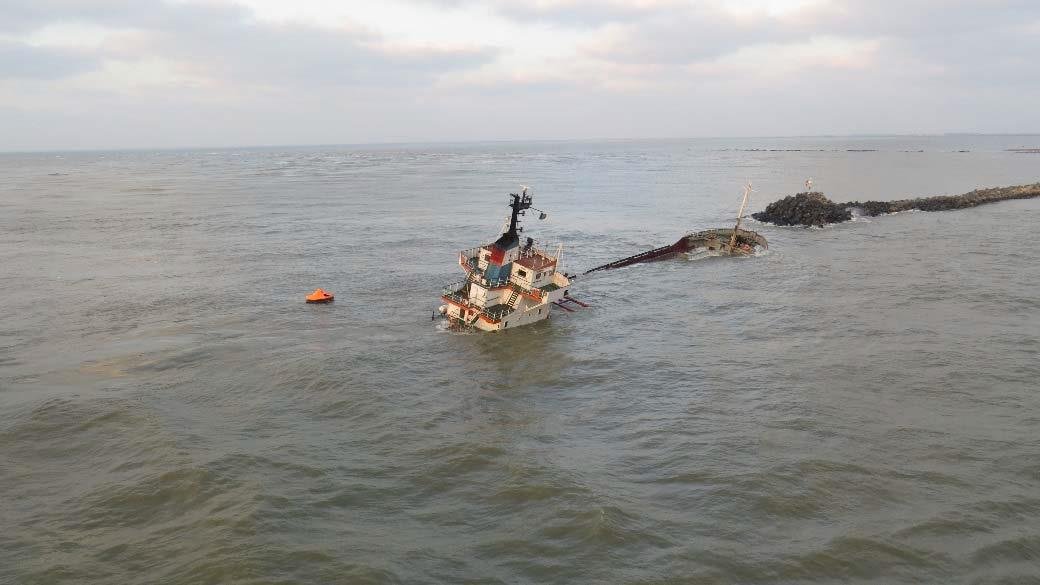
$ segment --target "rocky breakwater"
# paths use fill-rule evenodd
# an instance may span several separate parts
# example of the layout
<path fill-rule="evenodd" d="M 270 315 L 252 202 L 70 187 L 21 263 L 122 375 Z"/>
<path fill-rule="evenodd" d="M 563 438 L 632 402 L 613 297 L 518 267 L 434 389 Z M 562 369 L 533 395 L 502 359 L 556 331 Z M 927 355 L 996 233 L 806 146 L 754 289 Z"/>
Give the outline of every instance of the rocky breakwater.
<path fill-rule="evenodd" d="M 821 226 L 850 220 L 852 216 L 851 212 L 843 205 L 833 203 L 820 192 L 802 192 L 769 204 L 764 211 L 752 214 L 753 219 L 782 226 L 798 225 L 807 226 Z"/>
<path fill-rule="evenodd" d="M 777 225 L 821 226 L 851 220 L 853 210 L 862 215 L 873 216 L 915 209 L 923 211 L 937 211 L 961 209 L 999 201 L 1040 197 L 1040 183 L 1028 185 L 975 190 L 961 195 L 939 196 L 891 201 L 877 201 L 834 203 L 818 192 L 799 193 L 770 204 L 764 211 L 752 215 L 756 220 Z"/>

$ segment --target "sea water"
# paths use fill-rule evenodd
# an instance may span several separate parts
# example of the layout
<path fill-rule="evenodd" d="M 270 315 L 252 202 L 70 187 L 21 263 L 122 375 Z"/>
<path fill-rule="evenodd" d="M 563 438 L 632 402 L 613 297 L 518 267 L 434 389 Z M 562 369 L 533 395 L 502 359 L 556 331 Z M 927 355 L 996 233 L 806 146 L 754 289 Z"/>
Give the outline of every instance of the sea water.
<path fill-rule="evenodd" d="M 750 212 L 813 183 L 835 201 L 905 198 L 1040 181 L 1040 155 L 1005 150 L 1040 145 L 1040 137 L 947 136 L 459 144 L 0 154 L 0 583 L 1024 583 L 1040 572 L 1040 200 L 1010 201 L 962 211 L 896 214 L 811 230 L 746 223 L 770 239 L 769 251 L 754 257 L 667 261 L 578 277 L 570 293 L 593 306 L 532 326 L 495 334 L 455 334 L 430 319 L 443 285 L 461 277 L 456 252 L 495 238 L 509 209 L 507 194 L 527 184 L 547 221 L 526 215 L 524 235 L 563 242 L 563 270 L 574 272 L 671 242 L 687 232 L 732 225 L 745 181 L 754 184 Z M 303 297 L 319 286 L 335 293 L 334 305 L 306 305 Z"/>

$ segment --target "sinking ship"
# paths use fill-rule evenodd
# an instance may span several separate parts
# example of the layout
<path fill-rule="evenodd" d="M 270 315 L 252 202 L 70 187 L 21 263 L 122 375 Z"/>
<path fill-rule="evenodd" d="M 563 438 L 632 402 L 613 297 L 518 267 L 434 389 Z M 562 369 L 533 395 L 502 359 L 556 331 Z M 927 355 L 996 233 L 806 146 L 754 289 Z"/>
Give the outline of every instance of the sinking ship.
<path fill-rule="evenodd" d="M 535 209 L 544 220 L 546 213 L 532 207 L 533 199 L 525 187 L 520 194 L 510 194 L 511 213 L 507 229 L 493 242 L 460 252 L 458 262 L 467 277 L 445 287 L 442 294 L 443 305 L 437 310 L 453 327 L 489 331 L 495 331 L 518 327 L 549 319 L 553 306 L 572 311 L 568 305 L 588 306 L 569 296 L 570 277 L 559 271 L 562 244 L 553 252 L 543 249 L 529 236 L 521 243 L 520 235 L 524 229 L 518 224 L 528 209 Z"/>
<path fill-rule="evenodd" d="M 737 216 L 735 225 L 731 228 L 716 228 L 687 234 L 672 244 L 653 249 L 589 269 L 584 274 L 602 270 L 614 269 L 641 263 L 658 261 L 681 257 L 697 258 L 707 256 L 746 256 L 754 254 L 759 249 L 768 249 L 768 243 L 765 237 L 754 231 L 743 229 L 741 225 L 752 189 L 750 183 L 744 187 L 743 199 Z"/>

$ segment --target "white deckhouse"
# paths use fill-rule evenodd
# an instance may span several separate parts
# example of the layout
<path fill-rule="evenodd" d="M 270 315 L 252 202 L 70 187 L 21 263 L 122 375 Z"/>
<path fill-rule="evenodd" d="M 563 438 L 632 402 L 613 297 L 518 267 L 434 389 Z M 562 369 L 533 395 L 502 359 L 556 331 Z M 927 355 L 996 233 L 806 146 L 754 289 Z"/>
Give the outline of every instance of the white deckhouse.
<path fill-rule="evenodd" d="M 510 194 L 512 211 L 508 229 L 495 242 L 460 252 L 459 263 L 467 277 L 444 288 L 442 299 L 445 303 L 438 310 L 455 326 L 490 331 L 519 327 L 549 318 L 552 306 L 556 305 L 568 310 L 561 302 L 576 302 L 568 296 L 569 278 L 558 270 L 562 245 L 553 254 L 538 247 L 531 237 L 521 243 L 519 234 L 524 230 L 518 226 L 520 216 L 532 207 L 532 198 L 525 187 L 521 194 Z"/>

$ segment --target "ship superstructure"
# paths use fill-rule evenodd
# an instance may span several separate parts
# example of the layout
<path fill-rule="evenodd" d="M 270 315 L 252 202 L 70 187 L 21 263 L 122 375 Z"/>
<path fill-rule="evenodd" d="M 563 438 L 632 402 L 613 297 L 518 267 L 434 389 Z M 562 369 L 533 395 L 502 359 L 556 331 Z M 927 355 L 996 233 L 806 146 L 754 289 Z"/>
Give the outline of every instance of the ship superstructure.
<path fill-rule="evenodd" d="M 496 331 L 530 324 L 549 318 L 553 306 L 564 306 L 560 303 L 570 301 L 569 295 L 570 278 L 559 270 L 562 245 L 554 251 L 544 250 L 530 237 L 521 240 L 520 218 L 532 207 L 533 199 L 524 188 L 521 194 L 510 194 L 511 215 L 507 229 L 493 242 L 460 252 L 459 264 L 466 274 L 465 278 L 449 285 L 443 290 L 440 312 L 456 326 L 487 331 Z"/>

